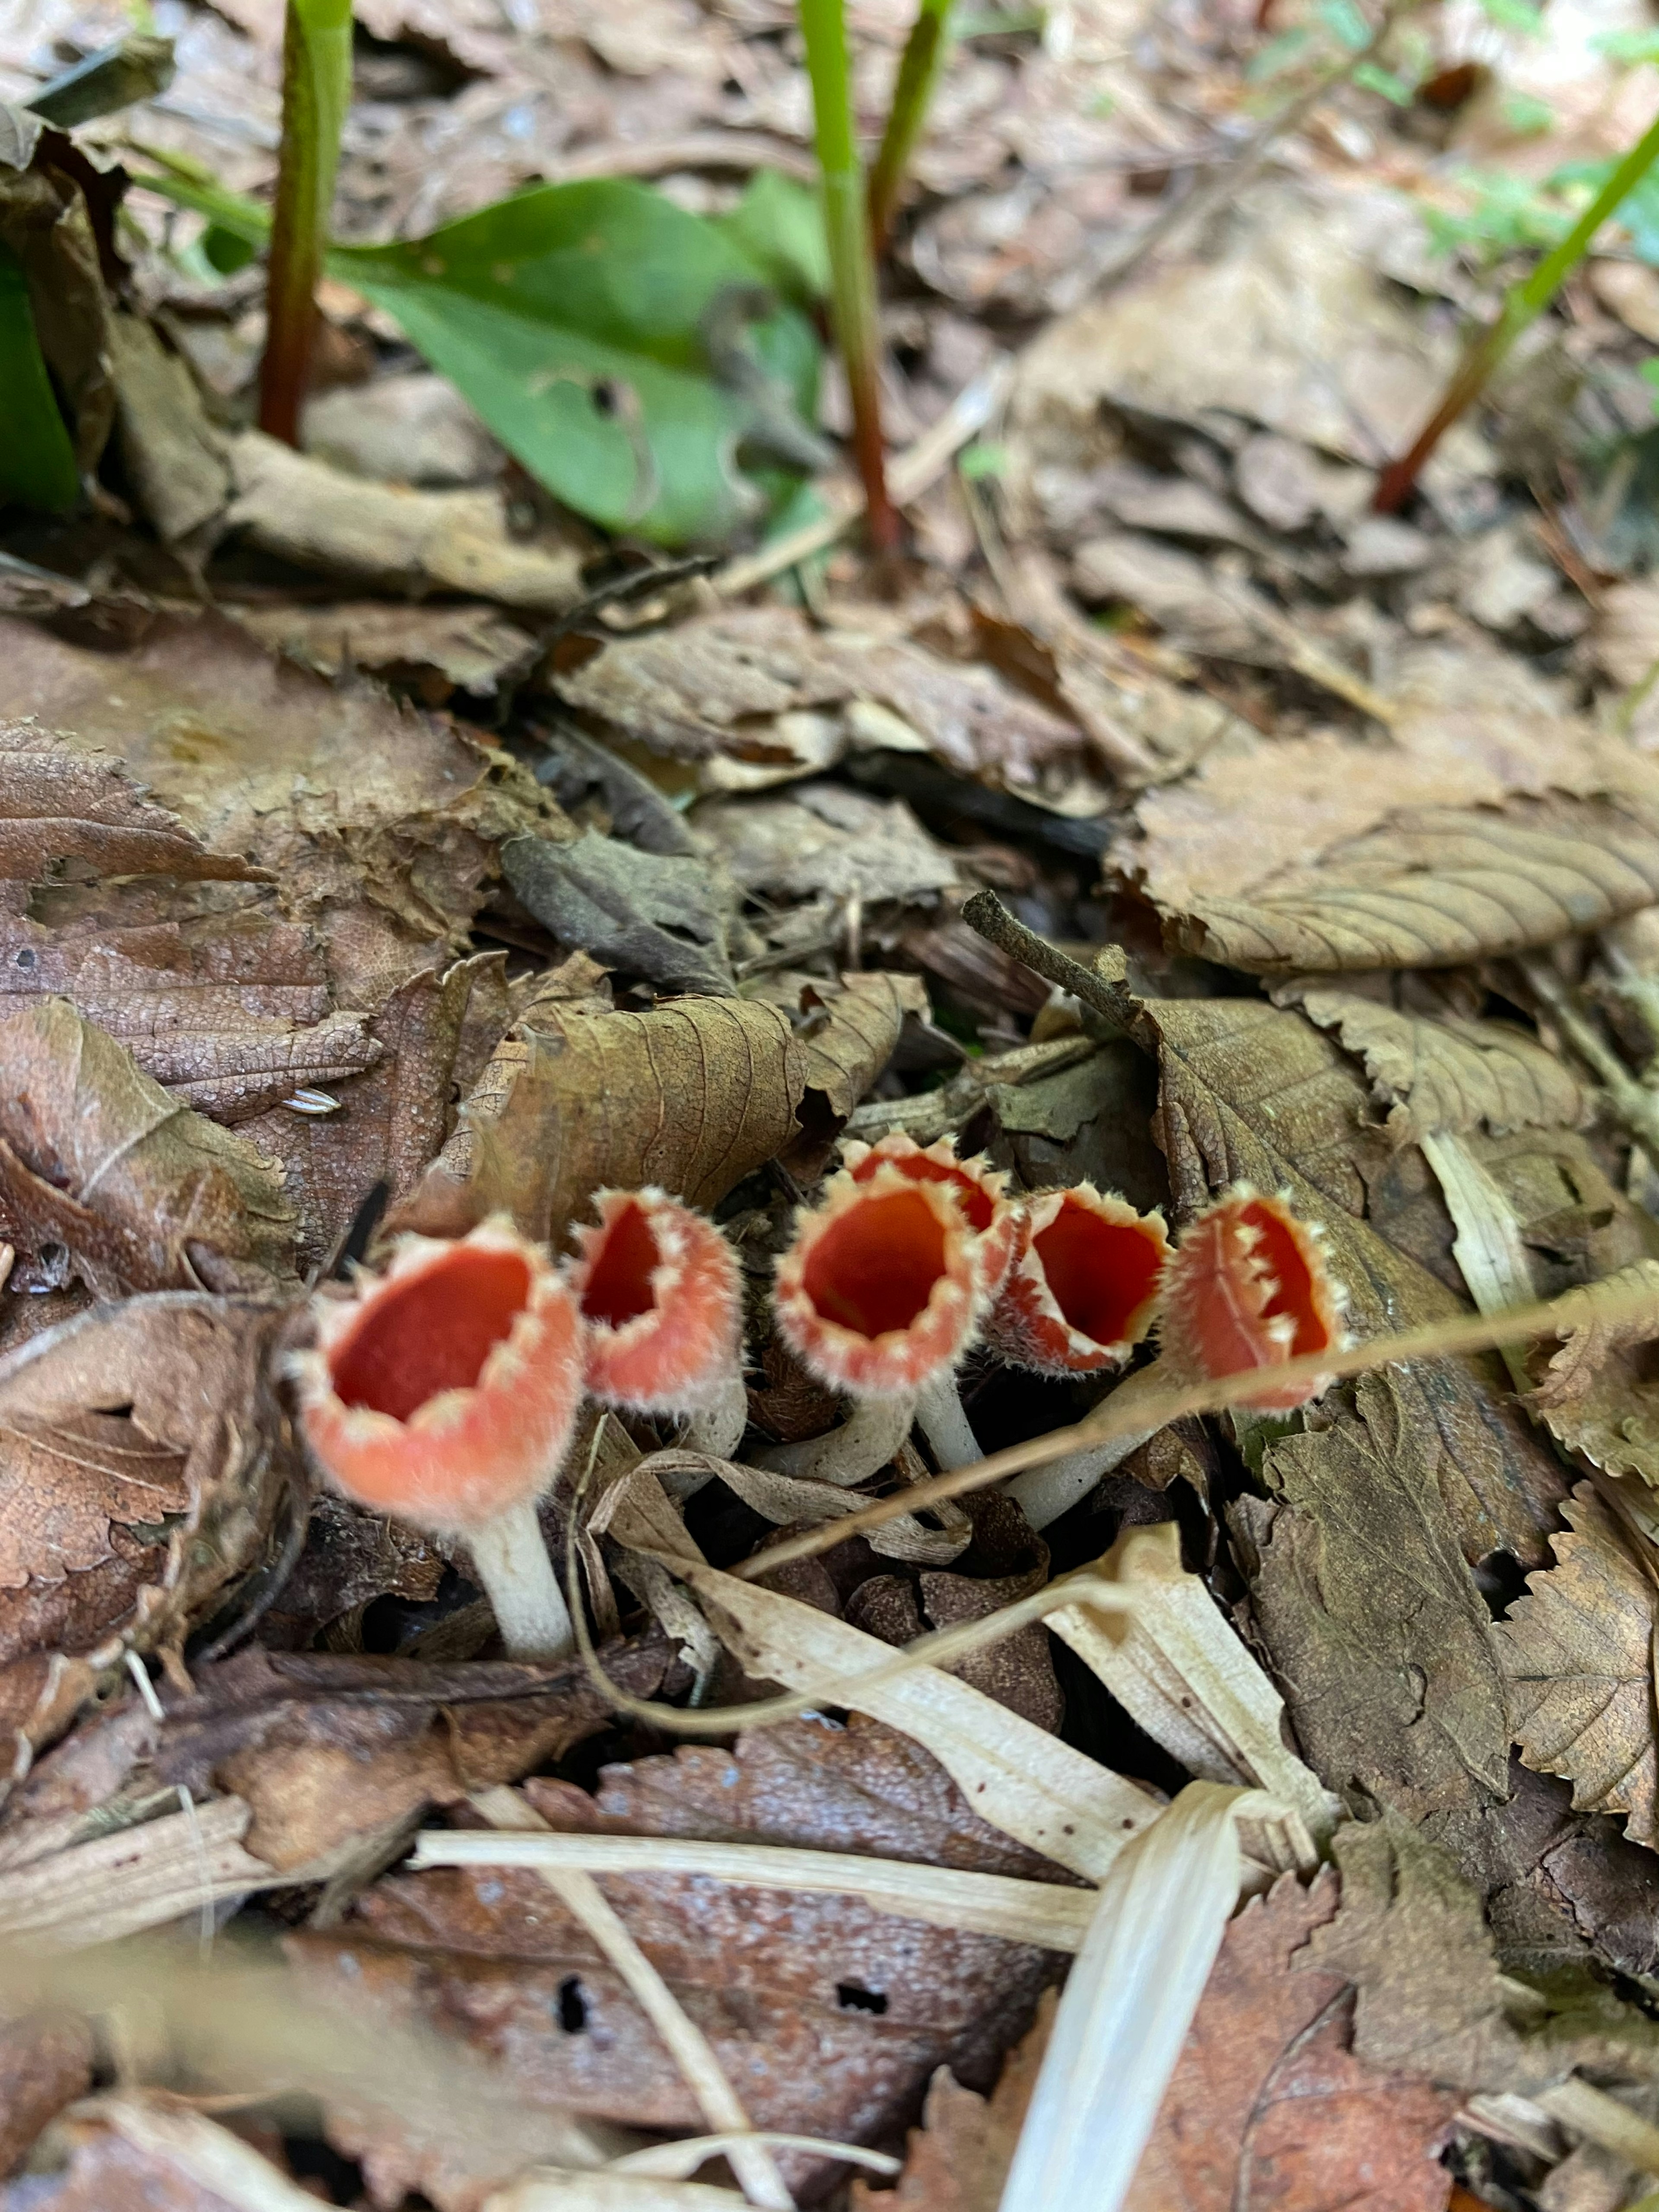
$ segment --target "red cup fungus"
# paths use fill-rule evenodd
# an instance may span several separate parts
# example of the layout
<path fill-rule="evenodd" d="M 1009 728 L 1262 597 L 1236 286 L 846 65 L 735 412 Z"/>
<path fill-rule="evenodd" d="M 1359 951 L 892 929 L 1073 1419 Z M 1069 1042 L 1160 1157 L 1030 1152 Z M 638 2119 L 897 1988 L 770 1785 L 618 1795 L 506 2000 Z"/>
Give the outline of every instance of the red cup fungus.
<path fill-rule="evenodd" d="M 986 1333 L 994 1346 L 1011 1363 L 1048 1375 L 1089 1372 L 1121 1364 L 1151 1328 L 1158 1307 L 1160 1278 L 1170 1250 L 1164 1222 L 1159 1213 L 1139 1214 L 1127 1200 L 1085 1182 L 1072 1188 L 1039 1193 L 1030 1200 L 1018 1230 L 1012 1261 Z"/>
<path fill-rule="evenodd" d="M 1175 1371 L 1212 1379 L 1340 1348 L 1346 1340 L 1342 1327 L 1343 1294 L 1328 1272 L 1322 1230 L 1298 1219 L 1283 1197 L 1263 1197 L 1243 1183 L 1225 1192 L 1185 1228 L 1165 1269 L 1162 1328 L 1164 1358 Z M 1286 1412 L 1313 1400 L 1326 1384 L 1316 1376 L 1251 1395 L 1250 1407 Z"/>
<path fill-rule="evenodd" d="M 961 1160 L 949 1136 L 924 1149 L 905 1133 L 896 1132 L 881 1138 L 873 1146 L 851 1140 L 842 1146 L 843 1164 L 856 1182 L 867 1182 L 884 1167 L 894 1168 L 908 1180 L 937 1183 L 954 1194 L 977 1242 L 976 1249 L 980 1290 L 987 1298 L 999 1293 L 1012 1261 L 1019 1221 L 1019 1208 L 1006 1197 L 1007 1176 L 980 1158 Z"/>

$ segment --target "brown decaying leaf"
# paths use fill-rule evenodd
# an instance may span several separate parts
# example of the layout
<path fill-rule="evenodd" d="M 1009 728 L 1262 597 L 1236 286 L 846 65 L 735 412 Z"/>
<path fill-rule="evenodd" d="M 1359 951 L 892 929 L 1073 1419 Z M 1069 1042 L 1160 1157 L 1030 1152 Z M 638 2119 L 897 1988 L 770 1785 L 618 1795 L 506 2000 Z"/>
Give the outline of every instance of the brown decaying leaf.
<path fill-rule="evenodd" d="M 859 1899 L 758 1890 L 670 1875 L 606 1877 L 606 1896 L 711 2043 L 756 2125 L 866 2141 L 907 2116 L 928 2075 L 942 2063 L 981 2081 L 1025 2021 L 1050 1966 L 1042 1952 L 878 1913 Z M 536 1875 L 481 1868 L 382 1878 L 337 1934 L 296 1939 L 293 1948 L 306 1983 L 337 2001 L 423 2019 L 483 2045 L 528 2100 L 653 2127 L 698 2127 L 698 2109 L 660 2042 L 593 1945 Z M 1026 1875 L 1054 1869 L 979 1822 L 927 1755 L 885 1729 L 858 1722 L 844 1730 L 819 1721 L 794 1723 L 739 1740 L 735 1753 L 702 1748 L 605 1771 L 598 1800 L 558 1781 L 526 1785 L 534 1808 L 554 1825 L 831 1848 Z M 821 2162 L 786 2159 L 797 2180 L 824 2176 Z"/>
<path fill-rule="evenodd" d="M 86 2093 L 92 2080 L 93 2045 L 87 2023 L 75 2018 L 35 2019 L 9 2021 L 0 2030 L 0 2178 L 10 2173 L 31 2149 L 45 2125 L 70 2102 Z"/>
<path fill-rule="evenodd" d="M 1056 1997 L 1045 1991 L 1031 2028 L 1007 2055 L 988 2099 L 963 2087 L 945 2067 L 937 2072 L 929 2086 L 921 2127 L 908 2136 L 905 2163 L 894 2190 L 878 2192 L 860 2178 L 852 2182 L 851 2212 L 995 2212 L 1052 2027 Z"/>
<path fill-rule="evenodd" d="M 681 758 L 702 759 L 719 753 L 757 762 L 792 757 L 766 725 L 778 716 L 805 710 L 842 710 L 862 702 L 897 718 L 943 764 L 966 776 L 995 775 L 1016 788 L 1041 782 L 1045 772 L 1076 766 L 1084 742 L 1077 726 L 1027 697 L 988 668 L 948 662 L 909 641 L 842 630 L 815 632 L 799 611 L 779 606 L 757 606 L 707 616 L 650 635 L 611 643 L 578 669 L 557 676 L 555 687 L 568 704 L 625 731 L 633 740 Z"/>
<path fill-rule="evenodd" d="M 1393 966 L 1437 966 L 1579 933 L 1651 903 L 1659 894 L 1659 787 L 1649 763 L 1574 719 L 1497 703 L 1449 713 L 1409 711 L 1395 728 L 1393 744 L 1356 746 L 1328 736 L 1280 741 L 1249 756 L 1211 758 L 1188 782 L 1146 794 L 1138 808 L 1143 841 L 1127 850 L 1119 872 L 1153 900 L 1174 942 L 1251 971 L 1328 974 Z"/>
<path fill-rule="evenodd" d="M 108 2212 L 115 2205 L 141 2206 L 148 2212 L 235 2212 L 231 2202 L 157 2150 L 134 2144 L 113 2130 L 100 2128 L 80 2132 L 63 2174 L 42 2193 L 35 2192 L 30 2201 L 41 2212 Z"/>
<path fill-rule="evenodd" d="M 1313 1022 L 1338 1034 L 1346 1048 L 1364 1060 L 1376 1103 L 1389 1108 L 1388 1127 L 1403 1139 L 1441 1129 L 1463 1132 L 1483 1127 L 1495 1135 L 1531 1126 L 1578 1127 L 1592 1109 L 1589 1094 L 1567 1066 L 1517 1024 L 1462 1019 L 1449 1014 L 1435 1018 L 1406 1012 L 1355 994 L 1298 986 L 1275 997 L 1293 996 Z"/>
<path fill-rule="evenodd" d="M 9 1765 L 15 1779 L 27 1772 L 29 1753 L 60 1730 L 95 1683 L 88 1669 L 53 1656 L 94 1652 L 118 1626 L 137 1650 L 170 1648 L 212 1610 L 220 1593 L 255 1560 L 287 1475 L 279 1414 L 269 1394 L 268 1365 L 279 1309 L 201 1295 L 170 1292 L 92 1310 L 0 1360 L 0 1429 L 10 1438 L 21 1474 L 51 1474 L 44 1492 L 26 1479 L 9 1485 L 0 1502 L 7 1573 L 0 1609 L 0 1716 L 20 1740 Z"/>
<path fill-rule="evenodd" d="M 155 1759 L 164 1778 L 200 1790 L 216 1786 L 246 1797 L 253 1812 L 247 1847 L 281 1870 L 319 1858 L 356 1833 L 382 1830 L 473 1790 L 514 1779 L 543 1760 L 560 1758 L 603 1724 L 610 1710 L 577 1662 L 556 1671 L 501 1663 L 442 1664 L 397 1658 L 249 1650 L 216 1666 L 198 1668 L 192 1697 L 172 1698 Z M 653 1694 L 669 1659 L 666 1646 L 655 1636 L 605 1648 L 606 1672 L 636 1695 Z"/>
<path fill-rule="evenodd" d="M 1370 2069 L 1349 2050 L 1351 2011 L 1342 1976 L 1309 1969 L 1303 1950 L 1313 1931 L 1328 1923 L 1337 1908 L 1338 1884 L 1328 1869 L 1308 1888 L 1285 1875 L 1267 1897 L 1252 1899 L 1230 1925 L 1126 2203 L 1126 2212 L 1231 2212 L 1243 2201 L 1266 2212 L 1437 2212 L 1447 2204 L 1451 2178 L 1437 2162 L 1458 2100 L 1425 2080 Z"/>
<path fill-rule="evenodd" d="M 1622 1814 L 1632 1839 L 1659 1849 L 1659 1767 L 1653 1729 L 1656 1586 L 1631 1551 L 1631 1541 L 1589 1484 L 1584 1484 L 1563 1509 L 1571 1528 L 1553 1539 L 1556 1565 L 1528 1577 L 1528 1595 L 1518 1599 L 1492 1632 L 1510 1693 L 1513 1729 L 1527 1765 L 1571 1781 L 1575 1808 Z"/>
<path fill-rule="evenodd" d="M 597 1187 L 656 1184 L 701 1207 L 713 1206 L 749 1173 L 779 1153 L 824 1155 L 840 1124 L 892 1054 L 906 1010 L 925 1010 L 925 995 L 914 978 L 873 974 L 849 976 L 809 1037 L 798 1040 L 785 1013 L 764 1001 L 687 997 L 643 1014 L 567 1012 L 546 1001 L 535 1007 L 533 1022 L 502 1042 L 463 1109 L 459 1127 L 393 1225 L 453 1235 L 494 1210 L 507 1210 L 526 1235 L 558 1241 Z"/>
<path fill-rule="evenodd" d="M 1597 1316 L 1603 1291 L 1616 1295 L 1646 1284 L 1659 1291 L 1659 1261 L 1642 1260 L 1571 1295 L 1580 1317 L 1532 1394 L 1532 1403 L 1559 1441 L 1611 1474 L 1634 1474 L 1659 1488 L 1659 1358 L 1649 1325 L 1607 1323 Z"/>
<path fill-rule="evenodd" d="M 0 1057 L 8 1070 L 9 1093 L 0 1103 L 0 1230 L 52 1288 L 74 1271 L 101 1296 L 204 1285 L 217 1290 L 276 1290 L 293 1282 L 294 1215 L 283 1195 L 281 1170 L 244 1138 L 191 1113 L 137 1066 L 131 1056 L 64 1000 L 51 998 L 0 1020 Z"/>

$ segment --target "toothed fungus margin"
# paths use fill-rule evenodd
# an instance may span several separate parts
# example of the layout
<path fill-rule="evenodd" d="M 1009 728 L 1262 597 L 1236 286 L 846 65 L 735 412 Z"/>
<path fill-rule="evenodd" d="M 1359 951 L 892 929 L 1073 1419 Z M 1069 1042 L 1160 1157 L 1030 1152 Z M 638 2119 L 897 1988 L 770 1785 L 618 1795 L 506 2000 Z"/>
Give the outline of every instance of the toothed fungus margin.
<path fill-rule="evenodd" d="M 937 1183 L 954 1194 L 977 1241 L 980 1288 L 988 1298 L 1000 1292 L 1012 1261 L 1019 1225 L 1020 1208 L 1006 1196 L 1008 1176 L 980 1158 L 960 1160 L 951 1139 L 946 1136 L 924 1149 L 903 1132 L 894 1132 L 871 1146 L 851 1140 L 842 1148 L 845 1167 L 855 1182 L 869 1182 L 884 1167 L 892 1167 L 911 1182 Z"/>
<path fill-rule="evenodd" d="M 1223 1194 L 1185 1228 L 1164 1271 L 1162 1329 L 1165 1358 L 1178 1370 L 1212 1378 L 1343 1347 L 1343 1293 L 1328 1273 L 1321 1229 L 1299 1219 L 1283 1196 L 1265 1197 L 1243 1183 Z M 1320 1395 L 1327 1378 L 1316 1377 L 1253 1394 L 1249 1404 L 1262 1410 L 1291 1411 Z"/>
<path fill-rule="evenodd" d="M 1012 1267 L 986 1332 L 993 1346 L 1010 1362 L 1050 1376 L 1094 1371 L 1121 1364 L 1151 1328 L 1157 1310 L 1159 1284 L 1170 1250 L 1165 1224 L 1160 1213 L 1141 1214 L 1124 1199 L 1083 1182 L 1073 1188 L 1039 1194 L 1030 1200 L 1018 1234 Z"/>

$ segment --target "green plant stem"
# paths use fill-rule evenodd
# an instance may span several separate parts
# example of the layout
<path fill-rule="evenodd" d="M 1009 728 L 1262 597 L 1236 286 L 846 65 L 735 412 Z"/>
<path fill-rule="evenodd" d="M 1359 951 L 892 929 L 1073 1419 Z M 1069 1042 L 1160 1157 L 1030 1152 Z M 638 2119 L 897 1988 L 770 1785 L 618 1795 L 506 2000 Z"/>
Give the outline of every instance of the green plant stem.
<path fill-rule="evenodd" d="M 261 376 L 259 427 L 270 434 L 295 445 L 313 347 L 317 317 L 315 295 L 328 234 L 343 121 L 350 94 L 352 46 L 351 0 L 289 0 L 284 31 L 282 149 L 272 223 L 267 295 L 268 332 Z"/>
<path fill-rule="evenodd" d="M 879 553 L 896 551 L 899 540 L 898 520 L 887 490 L 879 398 L 880 340 L 875 274 L 862 170 L 853 110 L 842 0 L 799 0 L 799 11 L 813 97 L 816 140 L 832 279 L 832 311 L 853 410 L 854 455 L 866 495 L 870 541 Z"/>
<path fill-rule="evenodd" d="M 1659 119 L 1656 121 L 1621 161 L 1571 231 L 1539 264 L 1528 277 L 1509 291 L 1497 321 L 1475 341 L 1449 382 L 1441 401 L 1407 453 L 1382 471 L 1372 503 L 1376 513 L 1393 513 L 1410 493 L 1423 467 L 1446 430 L 1480 395 L 1521 335 L 1552 301 L 1564 282 L 1586 254 L 1597 232 L 1634 189 L 1659 155 Z"/>
<path fill-rule="evenodd" d="M 871 172 L 868 198 L 872 250 L 878 257 L 884 246 L 912 155 L 925 124 L 942 64 L 949 49 L 949 27 L 954 0 L 921 0 L 901 62 L 882 142 Z"/>

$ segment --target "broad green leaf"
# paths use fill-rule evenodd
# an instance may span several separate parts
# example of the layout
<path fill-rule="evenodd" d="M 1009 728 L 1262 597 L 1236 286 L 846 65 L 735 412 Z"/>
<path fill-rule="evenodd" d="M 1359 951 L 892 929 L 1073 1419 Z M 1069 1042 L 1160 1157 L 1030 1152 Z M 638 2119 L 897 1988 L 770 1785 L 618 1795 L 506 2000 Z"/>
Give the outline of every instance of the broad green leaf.
<path fill-rule="evenodd" d="M 757 170 L 738 205 L 717 223 L 784 296 L 805 306 L 828 297 L 830 285 L 830 265 L 821 206 L 817 194 L 775 170 Z"/>
<path fill-rule="evenodd" d="M 73 507 L 79 495 L 79 480 L 71 443 L 40 350 L 22 269 L 9 251 L 0 245 L 0 421 L 6 426 L 0 440 L 0 503 L 13 500 L 30 507 L 60 511 Z"/>
<path fill-rule="evenodd" d="M 700 332 L 706 316 L 728 287 L 752 288 L 769 275 L 723 226 L 690 214 L 634 180 L 605 179 L 534 188 L 412 242 L 384 247 L 333 249 L 328 266 L 392 314 L 430 364 L 453 382 L 508 449 L 562 501 L 600 524 L 668 544 L 722 539 L 761 508 L 763 496 L 737 469 L 737 447 L 756 421 L 753 402 L 712 380 Z M 810 420 L 817 367 L 817 343 L 803 315 L 785 307 L 751 328 L 749 343 L 760 364 Z"/>

